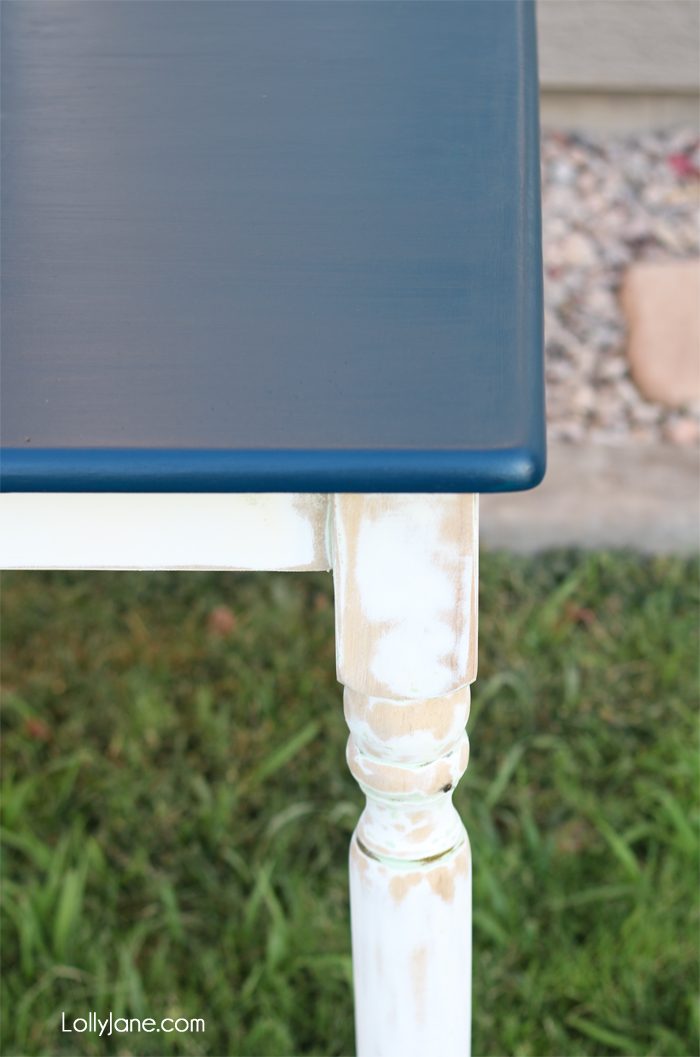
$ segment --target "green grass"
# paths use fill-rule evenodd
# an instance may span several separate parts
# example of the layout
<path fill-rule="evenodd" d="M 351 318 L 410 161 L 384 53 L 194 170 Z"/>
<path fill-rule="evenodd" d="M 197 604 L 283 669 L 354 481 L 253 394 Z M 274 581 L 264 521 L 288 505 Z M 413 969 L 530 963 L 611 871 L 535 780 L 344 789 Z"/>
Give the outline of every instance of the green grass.
<path fill-rule="evenodd" d="M 4 768 L 3 1054 L 235 1055 L 346 1054 L 354 1051 L 345 851 L 362 799 L 344 764 L 345 725 L 334 668 L 331 578 L 324 575 L 15 573 L 3 577 Z M 479 672 L 470 727 L 473 760 L 454 798 L 470 830 L 474 860 L 474 1052 L 479 1055 L 642 1055 L 685 1057 L 698 1053 L 698 861 L 697 622 L 698 564 L 677 559 L 644 560 L 630 556 L 551 554 L 532 561 L 485 555 L 482 564 Z M 90 1010 L 118 1015 L 205 1017 L 205 1035 L 62 1036 L 59 1015 L 80 1016 Z M 230 607 L 234 628 L 210 615 L 218 606 Z"/>

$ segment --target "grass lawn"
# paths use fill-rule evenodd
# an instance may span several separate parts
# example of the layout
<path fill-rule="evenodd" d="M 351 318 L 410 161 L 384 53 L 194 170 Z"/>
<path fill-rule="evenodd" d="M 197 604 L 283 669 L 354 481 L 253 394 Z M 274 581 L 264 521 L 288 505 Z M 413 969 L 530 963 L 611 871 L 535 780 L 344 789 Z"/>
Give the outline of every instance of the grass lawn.
<path fill-rule="evenodd" d="M 3 634 L 3 1055 L 233 1055 L 348 1054 L 354 1052 L 345 853 L 363 798 L 345 768 L 341 690 L 335 681 L 331 579 L 323 574 L 126 574 L 16 573 L 3 577 Z M 698 1053 L 698 563 L 684 560 L 559 553 L 532 560 L 482 556 L 479 672 L 470 724 L 473 760 L 454 797 L 470 831 L 474 862 L 474 1052 L 478 1055 L 645 1055 L 689 1057 Z M 102 1015 L 204 1017 L 205 1034 L 112 1036 L 61 1034 L 60 1017 L 86 1016 L 91 1009 Z"/>

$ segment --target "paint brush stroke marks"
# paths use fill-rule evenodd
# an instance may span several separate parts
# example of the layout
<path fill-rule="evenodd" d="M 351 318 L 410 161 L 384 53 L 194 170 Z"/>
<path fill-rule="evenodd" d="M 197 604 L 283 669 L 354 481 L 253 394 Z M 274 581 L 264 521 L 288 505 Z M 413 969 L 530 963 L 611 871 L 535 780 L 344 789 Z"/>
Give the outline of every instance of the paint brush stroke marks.
<path fill-rule="evenodd" d="M 469 506 L 461 496 L 446 497 L 434 503 L 416 495 L 377 497 L 339 496 L 341 515 L 337 529 L 339 571 L 344 597 L 339 599 L 339 619 L 357 626 L 353 628 L 363 639 L 371 637 L 372 652 L 362 658 L 364 685 L 340 676 L 345 685 L 388 697 L 412 699 L 446 694 L 469 681 L 474 563 L 471 522 L 465 515 Z M 341 635 L 340 669 L 353 662 L 345 653 L 354 647 Z"/>

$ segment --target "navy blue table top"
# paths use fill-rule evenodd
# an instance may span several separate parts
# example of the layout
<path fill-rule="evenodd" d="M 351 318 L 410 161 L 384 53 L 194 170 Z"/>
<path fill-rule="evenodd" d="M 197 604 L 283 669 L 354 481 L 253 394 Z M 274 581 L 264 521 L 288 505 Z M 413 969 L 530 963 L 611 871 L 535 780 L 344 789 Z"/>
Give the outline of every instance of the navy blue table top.
<path fill-rule="evenodd" d="M 499 491 L 532 487 L 544 472 L 544 448 L 537 82 L 533 7 L 526 1 L 279 2 L 4 0 L 2 7 L 2 487 L 9 491 Z"/>

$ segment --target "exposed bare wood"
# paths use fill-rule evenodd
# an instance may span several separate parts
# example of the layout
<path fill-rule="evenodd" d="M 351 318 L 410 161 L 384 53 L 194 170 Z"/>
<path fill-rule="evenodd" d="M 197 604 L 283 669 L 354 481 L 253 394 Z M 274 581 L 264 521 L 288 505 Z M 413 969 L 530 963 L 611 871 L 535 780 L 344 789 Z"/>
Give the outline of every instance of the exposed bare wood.
<path fill-rule="evenodd" d="M 333 558 L 336 593 L 337 655 L 338 678 L 345 684 L 345 712 L 350 731 L 347 763 L 368 799 L 351 843 L 350 876 L 358 1054 L 362 1057 L 437 1053 L 465 1057 L 470 1045 L 471 906 L 471 861 L 467 834 L 452 802 L 452 793 L 468 763 L 468 742 L 464 729 L 469 709 L 469 684 L 476 672 L 477 544 L 477 496 L 392 495 L 345 495 L 333 497 Z"/>
<path fill-rule="evenodd" d="M 438 495 L 370 495 L 348 494 L 334 497 L 333 565 L 335 569 L 338 679 L 346 686 L 369 695 L 409 699 L 440 696 L 474 680 L 476 668 L 475 634 L 476 625 L 477 496 Z"/>

